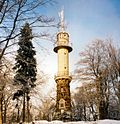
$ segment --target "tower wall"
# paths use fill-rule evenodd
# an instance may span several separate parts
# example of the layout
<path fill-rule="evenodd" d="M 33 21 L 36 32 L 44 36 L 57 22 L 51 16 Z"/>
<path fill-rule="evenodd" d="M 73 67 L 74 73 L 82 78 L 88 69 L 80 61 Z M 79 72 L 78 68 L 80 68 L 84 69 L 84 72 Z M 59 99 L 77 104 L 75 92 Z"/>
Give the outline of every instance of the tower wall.
<path fill-rule="evenodd" d="M 58 50 L 58 76 L 69 75 L 69 61 L 68 50 L 66 48 L 62 48 Z"/>
<path fill-rule="evenodd" d="M 66 78 L 67 79 L 63 78 L 65 79 L 59 79 L 56 81 L 57 85 L 57 98 L 56 107 L 56 111 L 61 112 L 61 110 L 62 110 L 66 111 L 71 112 L 71 103 L 70 88 L 70 80 Z"/>

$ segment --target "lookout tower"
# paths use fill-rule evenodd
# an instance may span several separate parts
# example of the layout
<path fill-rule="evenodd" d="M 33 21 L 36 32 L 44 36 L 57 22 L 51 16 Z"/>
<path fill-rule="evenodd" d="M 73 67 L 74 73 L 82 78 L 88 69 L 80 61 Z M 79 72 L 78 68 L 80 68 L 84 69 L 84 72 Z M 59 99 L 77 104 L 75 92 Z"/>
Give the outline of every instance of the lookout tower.
<path fill-rule="evenodd" d="M 60 19 L 60 30 L 57 35 L 57 40 L 54 48 L 54 52 L 56 52 L 58 57 L 58 71 L 56 75 L 55 76 L 55 81 L 57 84 L 57 92 L 56 105 L 56 109 L 55 118 L 58 119 L 70 119 L 71 117 L 71 104 L 70 87 L 70 83 L 72 79 L 72 78 L 69 73 L 69 54 L 72 50 L 72 48 L 69 42 L 69 35 L 66 31 L 65 33 L 64 18 L 64 12 L 63 10 L 59 13 Z"/>

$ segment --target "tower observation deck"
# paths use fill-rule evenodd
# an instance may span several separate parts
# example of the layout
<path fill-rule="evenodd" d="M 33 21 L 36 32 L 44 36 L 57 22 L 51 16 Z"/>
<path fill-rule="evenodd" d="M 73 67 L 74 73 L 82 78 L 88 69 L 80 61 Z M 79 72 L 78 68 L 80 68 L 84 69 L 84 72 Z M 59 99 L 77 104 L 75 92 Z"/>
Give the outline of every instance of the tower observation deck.
<path fill-rule="evenodd" d="M 69 120 L 71 117 L 71 104 L 70 87 L 70 83 L 72 79 L 72 78 L 69 74 L 69 54 L 72 50 L 72 48 L 69 42 L 69 35 L 66 31 L 65 33 L 64 24 L 64 13 L 63 9 L 60 13 L 60 20 L 61 18 L 60 27 L 60 32 L 58 32 L 57 37 L 57 41 L 54 48 L 54 52 L 57 53 L 58 59 L 58 71 L 56 75 L 55 76 L 55 81 L 57 84 L 57 91 L 56 106 L 55 119 L 59 119 L 60 120 L 64 118 L 65 119 Z"/>

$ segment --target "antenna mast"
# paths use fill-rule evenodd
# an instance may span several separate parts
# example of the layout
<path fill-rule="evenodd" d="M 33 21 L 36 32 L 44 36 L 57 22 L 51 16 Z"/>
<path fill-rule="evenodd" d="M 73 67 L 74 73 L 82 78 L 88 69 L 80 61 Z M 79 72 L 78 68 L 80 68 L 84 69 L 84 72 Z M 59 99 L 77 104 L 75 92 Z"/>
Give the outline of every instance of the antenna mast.
<path fill-rule="evenodd" d="M 64 10 L 63 8 L 59 14 L 60 20 L 60 29 L 63 33 L 65 29 L 64 22 Z"/>

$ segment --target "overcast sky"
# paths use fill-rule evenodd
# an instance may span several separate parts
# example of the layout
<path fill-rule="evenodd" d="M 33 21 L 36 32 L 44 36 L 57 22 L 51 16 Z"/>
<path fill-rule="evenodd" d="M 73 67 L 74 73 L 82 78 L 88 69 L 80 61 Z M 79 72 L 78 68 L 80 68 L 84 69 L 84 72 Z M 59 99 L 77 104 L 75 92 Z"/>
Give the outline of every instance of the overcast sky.
<path fill-rule="evenodd" d="M 96 39 L 101 39 L 112 38 L 117 45 L 120 44 L 120 0 L 53 0 L 57 2 L 53 5 L 49 5 L 45 7 L 43 7 L 40 11 L 41 13 L 46 15 L 50 17 L 55 17 L 57 23 L 58 19 L 59 20 L 58 13 L 64 6 L 65 20 L 67 27 L 66 32 L 68 32 L 70 36 L 70 41 L 71 41 L 73 45 L 73 50 L 71 54 L 70 52 L 70 70 L 73 71 L 75 66 L 74 66 L 78 59 L 78 56 L 79 52 L 83 50 L 87 44 Z M 54 73 L 57 72 L 57 57 L 56 53 L 53 52 L 53 44 L 51 43 L 47 43 L 48 48 L 49 52 L 49 55 L 46 54 L 43 58 L 45 59 L 42 63 L 42 69 L 46 71 L 44 72 L 50 73 L 52 74 L 51 78 L 53 79 L 54 77 Z M 57 30 L 53 30 L 53 34 L 56 33 Z"/>

